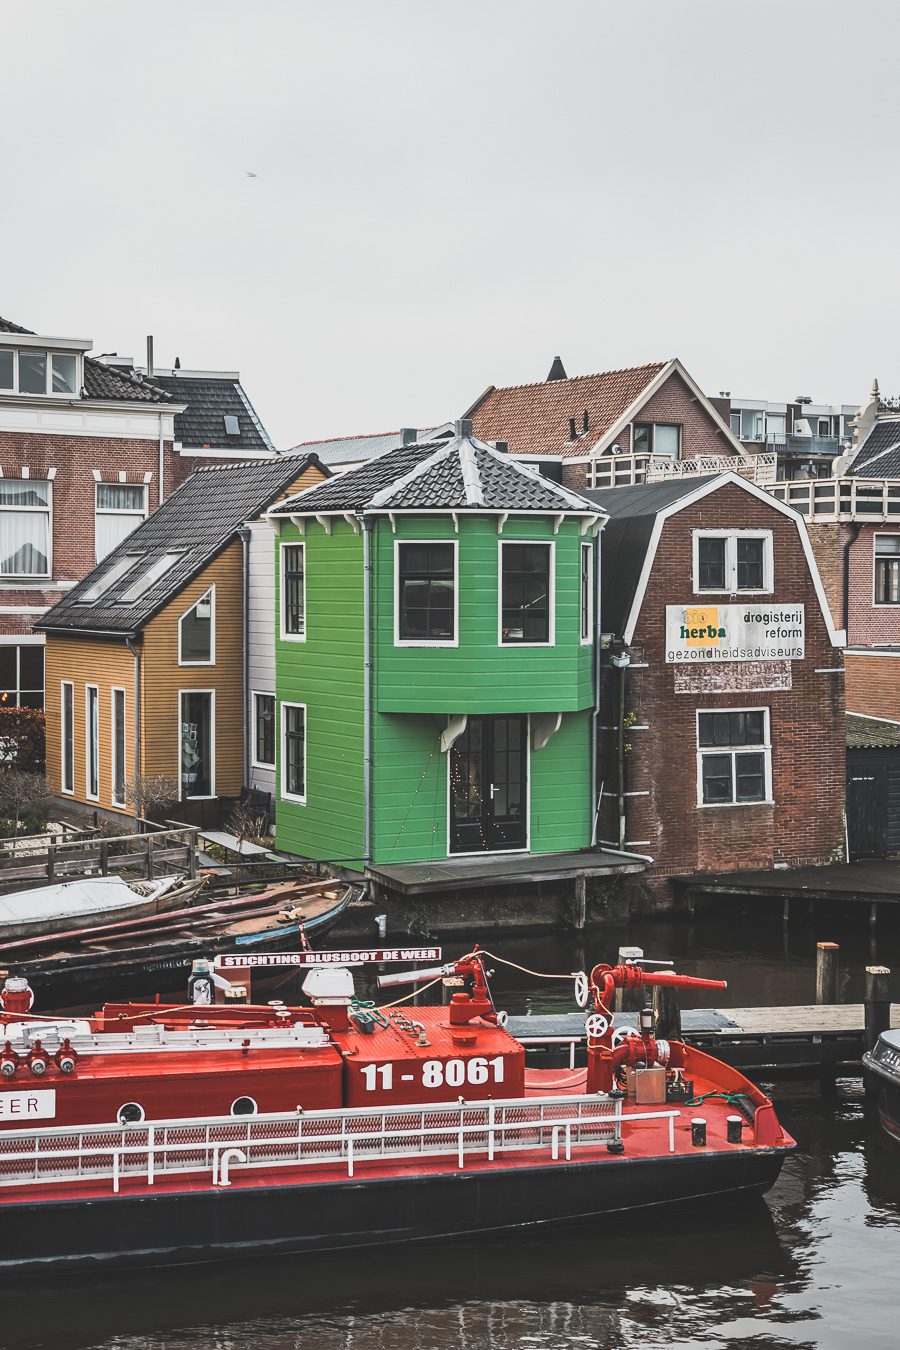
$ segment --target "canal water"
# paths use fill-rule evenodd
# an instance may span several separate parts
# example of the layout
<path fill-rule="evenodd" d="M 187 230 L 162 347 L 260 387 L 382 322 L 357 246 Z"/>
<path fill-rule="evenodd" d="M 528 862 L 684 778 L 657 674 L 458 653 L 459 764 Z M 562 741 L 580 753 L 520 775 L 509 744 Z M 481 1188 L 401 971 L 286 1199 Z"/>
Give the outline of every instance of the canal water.
<path fill-rule="evenodd" d="M 31 1285 L 5 1292 L 0 1311 L 0 1347 L 22 1350 L 345 1350 L 600 1350 L 613 1347 L 725 1349 L 735 1347 L 842 1350 L 896 1346 L 900 1340 L 896 1282 L 900 1261 L 900 1150 L 883 1142 L 858 1080 L 845 1080 L 833 1096 L 821 1097 L 817 1085 L 777 1084 L 772 1088 L 781 1117 L 800 1145 L 767 1199 L 580 1227 L 402 1249 L 249 1262 L 217 1269 L 198 1267 Z M 722 1006 L 780 1005 L 813 1001 L 815 940 L 840 941 L 845 1000 L 861 998 L 865 965 L 874 959 L 900 968 L 900 935 L 894 922 L 882 921 L 874 946 L 863 914 L 817 912 L 783 932 L 780 920 L 735 913 L 725 921 L 646 922 L 589 937 L 585 953 L 570 938 L 494 939 L 486 946 L 525 966 L 566 971 L 600 959 L 614 960 L 620 942 L 640 944 L 648 957 L 674 958 L 680 971 L 729 980 L 728 993 L 706 1001 Z M 499 968 L 495 986 L 498 1005 L 518 1014 L 571 1007 L 567 987 Z M 447 957 L 462 944 L 444 941 Z"/>

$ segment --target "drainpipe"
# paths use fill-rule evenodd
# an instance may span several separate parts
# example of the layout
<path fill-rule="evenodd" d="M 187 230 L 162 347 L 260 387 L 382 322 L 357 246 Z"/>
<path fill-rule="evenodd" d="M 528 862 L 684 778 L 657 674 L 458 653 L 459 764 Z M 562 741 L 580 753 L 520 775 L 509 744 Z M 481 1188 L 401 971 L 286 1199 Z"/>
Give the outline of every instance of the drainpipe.
<path fill-rule="evenodd" d="M 249 602 L 250 580 L 250 552 L 251 528 L 246 522 L 239 531 L 242 547 L 242 706 L 243 728 L 243 779 L 245 788 L 250 789 L 250 746 L 249 739 L 252 732 L 252 719 L 249 706 Z"/>
<path fill-rule="evenodd" d="M 142 809 L 142 795 L 140 791 L 140 722 L 141 660 L 140 650 L 132 637 L 126 637 L 126 644 L 134 657 L 133 704 L 133 749 L 134 803 L 135 824 L 139 828 Z"/>
<path fill-rule="evenodd" d="M 372 732 L 372 721 L 371 698 L 372 693 L 371 614 L 371 580 L 372 574 L 371 545 L 372 519 L 363 516 L 363 566 L 364 682 L 363 725 L 364 749 L 364 861 L 367 866 L 371 861 Z"/>
<path fill-rule="evenodd" d="M 617 796 L 619 823 L 618 841 L 620 851 L 625 852 L 626 830 L 625 797 L 625 724 L 626 692 L 626 674 L 630 661 L 630 655 L 623 651 L 611 656 L 611 663 L 619 672 L 617 738 Z"/>
<path fill-rule="evenodd" d="M 850 550 L 859 537 L 862 527 L 862 522 L 855 522 L 852 527 L 851 537 L 847 540 L 843 547 L 843 559 L 842 580 L 843 594 L 842 598 L 843 624 L 847 645 L 849 645 L 849 597 L 850 593 L 849 580 Z"/>

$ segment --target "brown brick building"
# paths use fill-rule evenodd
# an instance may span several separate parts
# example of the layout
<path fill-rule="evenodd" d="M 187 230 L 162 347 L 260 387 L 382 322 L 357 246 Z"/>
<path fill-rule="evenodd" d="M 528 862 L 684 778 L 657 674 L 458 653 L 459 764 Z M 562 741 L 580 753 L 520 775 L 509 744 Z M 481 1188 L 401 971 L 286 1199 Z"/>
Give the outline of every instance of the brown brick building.
<path fill-rule="evenodd" d="M 604 783 L 599 834 L 601 843 L 652 857 L 649 875 L 664 896 L 663 879 L 683 875 L 826 863 L 844 857 L 844 703 L 842 654 L 803 521 L 759 488 L 732 474 L 587 493 L 611 515 L 602 535 L 603 719 L 600 773 Z"/>
<path fill-rule="evenodd" d="M 476 435 L 482 440 L 506 442 L 510 454 L 535 464 L 543 473 L 576 490 L 621 486 L 680 475 L 683 466 L 694 473 L 701 458 L 710 472 L 733 468 L 754 477 L 758 467 L 752 454 L 744 448 L 720 414 L 678 359 L 569 379 L 557 357 L 545 382 L 502 388 L 489 386 L 468 412 Z"/>

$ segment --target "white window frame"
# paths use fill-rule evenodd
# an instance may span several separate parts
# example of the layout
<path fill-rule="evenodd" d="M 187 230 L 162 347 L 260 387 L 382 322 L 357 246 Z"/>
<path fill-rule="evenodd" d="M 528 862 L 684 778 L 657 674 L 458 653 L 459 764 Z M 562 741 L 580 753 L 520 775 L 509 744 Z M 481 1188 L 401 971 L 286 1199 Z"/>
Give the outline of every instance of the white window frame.
<path fill-rule="evenodd" d="M 85 687 L 85 798 L 91 801 L 99 801 L 100 797 L 100 711 L 99 688 L 98 684 L 88 683 Z M 96 757 L 92 745 L 90 708 L 92 692 L 94 696 L 94 704 L 96 711 Z M 96 759 L 96 791 L 91 792 L 91 772 Z"/>
<path fill-rule="evenodd" d="M 97 520 L 99 516 L 124 516 L 135 517 L 135 529 L 141 521 L 146 519 L 148 514 L 148 485 L 143 483 L 101 482 L 95 483 L 95 560 L 98 564 L 106 559 L 113 550 L 111 549 L 101 557 L 98 551 Z M 99 491 L 100 487 L 115 487 L 140 488 L 143 495 L 143 509 L 123 509 L 101 508 L 98 504 Z"/>
<path fill-rule="evenodd" d="M 695 709 L 695 731 L 697 786 L 697 805 L 699 809 L 708 810 L 713 809 L 773 806 L 771 716 L 769 707 L 759 705 L 747 707 L 708 707 Z M 735 791 L 735 755 L 745 753 L 764 753 L 764 787 L 765 795 L 763 799 L 749 801 L 707 802 L 703 801 L 702 763 L 704 755 L 719 754 L 729 754 L 732 758 L 732 790 Z M 700 747 L 699 736 L 699 719 L 702 714 L 762 712 L 764 717 L 764 744 L 729 747 Z"/>
<path fill-rule="evenodd" d="M 273 735 L 275 759 L 271 762 L 260 761 L 256 758 L 257 738 L 257 698 L 271 698 L 273 702 L 273 718 L 277 721 L 277 701 L 275 693 L 265 690 L 251 690 L 251 745 L 250 749 L 251 761 L 251 767 L 266 770 L 272 770 L 276 769 L 278 739 L 277 734 Z"/>
<path fill-rule="evenodd" d="M 280 785 L 282 799 L 299 805 L 306 805 L 308 801 L 308 763 L 309 729 L 308 705 L 290 700 L 282 700 L 279 706 L 278 725 L 278 748 L 276 754 L 280 751 L 281 763 Z M 304 754 L 303 763 L 304 791 L 303 795 L 288 792 L 286 787 L 287 771 L 287 758 L 285 746 L 286 724 L 284 713 L 286 708 L 298 708 L 303 710 L 304 718 Z"/>
<path fill-rule="evenodd" d="M 556 595 L 557 587 L 556 564 L 556 544 L 554 540 L 518 538 L 502 538 L 498 542 L 497 587 L 497 645 L 505 651 L 554 648 L 556 644 Z M 544 547 L 550 549 L 549 576 L 550 581 L 549 604 L 548 637 L 547 642 L 504 642 L 502 637 L 503 629 L 503 549 L 506 544 Z"/>
<path fill-rule="evenodd" d="M 180 616 L 178 620 L 178 667 L 210 667 L 216 665 L 216 586 L 214 582 L 210 587 L 194 600 Z M 208 595 L 211 603 L 210 656 L 209 660 L 184 660 L 182 654 L 182 623 Z"/>
<path fill-rule="evenodd" d="M 900 602 L 882 601 L 877 600 L 877 590 L 876 581 L 879 556 L 877 552 L 877 541 L 879 537 L 897 538 L 899 534 L 895 531 L 876 531 L 873 536 L 873 547 L 872 556 L 873 560 L 872 571 L 872 608 L 883 608 L 887 610 L 897 610 L 900 606 Z M 887 554 L 879 555 L 883 558 L 894 558 L 900 563 L 900 553 L 893 555 Z"/>
<path fill-rule="evenodd" d="M 111 770 L 110 799 L 113 806 L 124 808 L 127 803 L 127 759 L 127 690 L 120 686 L 112 686 L 110 693 L 110 766 Z M 117 741 L 116 694 L 122 694 L 122 779 L 125 791 L 121 800 L 116 797 L 117 765 L 116 745 Z"/>
<path fill-rule="evenodd" d="M 7 351 L 11 350 L 13 357 L 13 385 L 12 389 L 0 388 L 0 397 L 41 398 L 52 398 L 66 400 L 77 399 L 84 380 L 83 367 L 83 352 L 65 351 L 55 349 L 50 346 L 30 345 L 21 349 L 29 354 L 41 354 L 46 357 L 45 386 L 43 393 L 35 392 L 21 392 L 19 386 L 19 365 L 20 349 L 3 344 L 2 350 Z M 71 393 L 55 392 L 52 388 L 52 368 L 53 358 L 62 356 L 74 357 L 75 362 L 75 388 Z"/>
<path fill-rule="evenodd" d="M 773 533 L 770 529 L 749 529 L 696 529 L 692 531 L 692 581 L 694 594 L 703 595 L 721 594 L 737 596 L 771 594 L 774 590 Z M 742 537 L 763 539 L 763 588 L 737 589 L 737 540 Z M 702 589 L 700 585 L 699 542 L 705 538 L 717 538 L 726 540 L 725 561 L 726 585 L 720 589 Z"/>
<path fill-rule="evenodd" d="M 32 482 L 44 484 L 47 489 L 47 506 L 32 506 L 28 507 L 0 505 L 0 512 L 40 514 L 46 514 L 48 520 L 47 541 L 47 570 L 43 572 L 0 573 L 0 585 L 7 586 L 14 584 L 16 580 L 43 579 L 51 578 L 53 574 L 53 483 L 51 479 L 33 479 L 2 475 L 9 481 L 24 483 Z"/>
<path fill-rule="evenodd" d="M 581 646 L 590 646 L 593 641 L 594 611 L 594 591 L 595 587 L 594 578 L 594 544 L 582 541 L 580 545 L 579 556 L 579 616 L 581 640 Z M 582 588 L 584 560 L 586 554 L 588 558 L 587 593 L 587 611 L 585 614 L 584 595 Z"/>
<path fill-rule="evenodd" d="M 279 589 L 280 635 L 282 640 L 292 642 L 307 642 L 308 628 L 307 593 L 307 571 L 306 544 L 304 540 L 297 541 L 282 541 L 279 548 Z M 304 625 L 302 634 L 287 632 L 285 620 L 286 607 L 285 602 L 285 548 L 298 548 L 302 551 L 303 567 L 303 605 Z"/>
<path fill-rule="evenodd" d="M 70 680 L 62 680 L 60 684 L 60 727 L 61 731 L 60 748 L 60 786 L 62 794 L 74 796 L 75 791 L 75 715 L 74 682 Z M 66 757 L 66 747 L 67 743 L 66 726 L 67 719 L 65 691 L 67 687 L 71 692 L 71 699 L 69 715 L 71 722 L 71 736 L 67 739 L 71 740 L 71 761 L 67 766 Z M 67 786 L 67 768 L 69 769 Z"/>
<path fill-rule="evenodd" d="M 419 538 L 394 539 L 394 647 L 453 648 L 459 646 L 459 548 L 457 539 L 435 538 Z M 453 550 L 454 626 L 454 637 L 450 639 L 405 639 L 400 637 L 400 585 L 399 554 L 401 546 L 434 545 L 450 545 Z"/>
<path fill-rule="evenodd" d="M 213 800 L 216 796 L 217 749 L 216 740 L 216 690 L 212 688 L 200 688 L 189 687 L 179 689 L 177 693 L 177 772 L 179 788 L 179 800 Z M 192 694 L 208 694 L 210 698 L 210 792 L 206 794 L 184 794 L 182 772 L 182 696 Z"/>

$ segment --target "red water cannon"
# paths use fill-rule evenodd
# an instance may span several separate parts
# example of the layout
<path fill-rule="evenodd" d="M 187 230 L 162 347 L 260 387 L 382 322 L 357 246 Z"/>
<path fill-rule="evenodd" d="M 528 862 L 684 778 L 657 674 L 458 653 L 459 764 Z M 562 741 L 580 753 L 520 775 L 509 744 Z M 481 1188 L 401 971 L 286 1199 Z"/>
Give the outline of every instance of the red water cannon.
<path fill-rule="evenodd" d="M 464 1026 L 479 1017 L 493 1025 L 498 1024 L 498 1016 L 493 1004 L 487 984 L 488 973 L 484 967 L 484 956 L 476 949 L 462 959 L 441 966 L 406 972 L 393 972 L 377 977 L 378 988 L 382 988 L 453 976 L 471 980 L 471 988 L 454 993 L 449 1003 L 449 1021 L 451 1026 Z"/>
<path fill-rule="evenodd" d="M 611 1001 L 616 989 L 634 990 L 648 987 L 726 989 L 726 982 L 676 974 L 669 971 L 646 971 L 638 965 L 616 965 L 599 964 L 593 968 L 589 980 L 589 994 L 596 1012 L 587 1019 L 588 1047 L 587 1092 L 608 1092 L 614 1087 L 617 1070 L 624 1067 L 647 1066 L 681 1067 L 684 1061 L 683 1048 L 677 1043 L 657 1040 L 653 1034 L 653 1011 L 646 1007 L 640 1014 L 638 1031 L 614 1032 Z"/>

